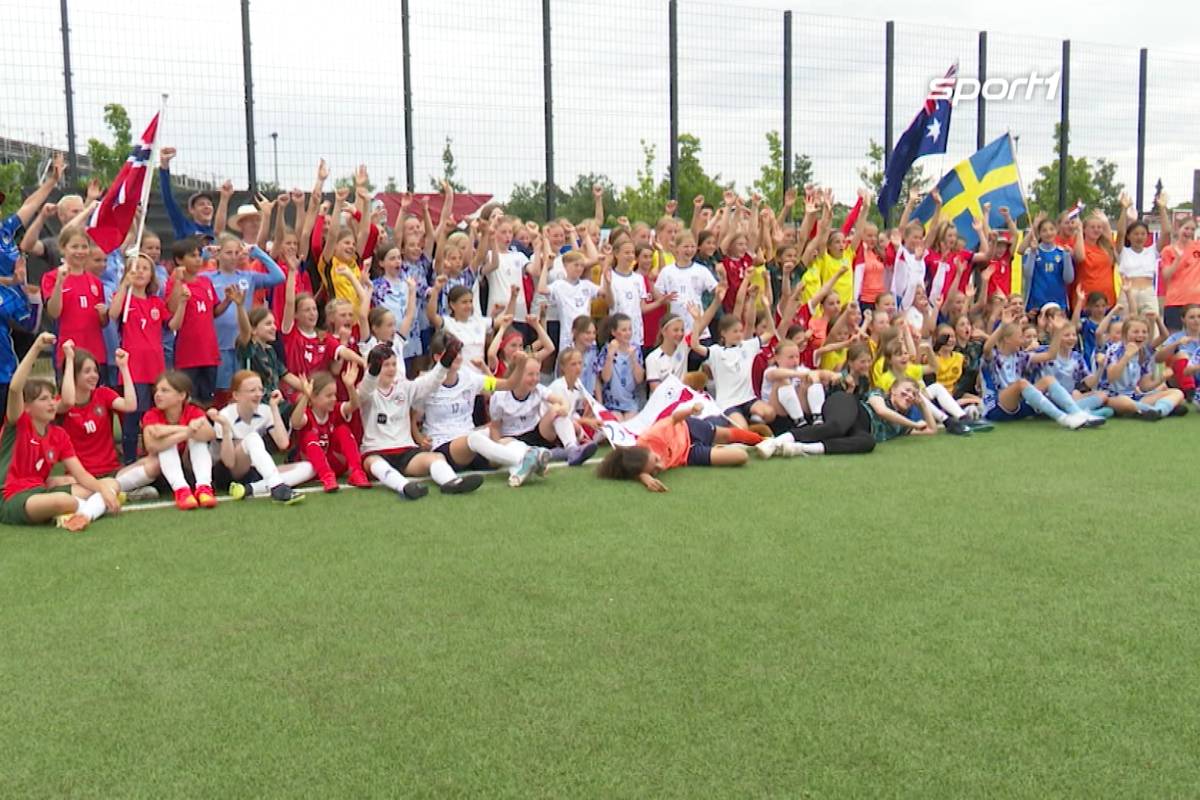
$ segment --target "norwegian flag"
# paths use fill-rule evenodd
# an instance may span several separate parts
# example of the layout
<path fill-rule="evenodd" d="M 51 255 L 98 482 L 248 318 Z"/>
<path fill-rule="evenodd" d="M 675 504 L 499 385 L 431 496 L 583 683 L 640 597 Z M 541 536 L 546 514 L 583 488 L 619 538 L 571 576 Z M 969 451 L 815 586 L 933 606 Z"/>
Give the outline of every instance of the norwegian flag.
<path fill-rule="evenodd" d="M 154 147 L 159 117 L 157 113 L 147 127 L 101 201 L 88 221 L 87 233 L 95 243 L 108 254 L 120 247 L 136 217 L 146 181 L 150 180 L 148 166 Z"/>
<path fill-rule="evenodd" d="M 1086 205 L 1081 201 L 1077 201 L 1071 208 L 1067 210 L 1067 219 L 1077 219 L 1086 208 Z"/>

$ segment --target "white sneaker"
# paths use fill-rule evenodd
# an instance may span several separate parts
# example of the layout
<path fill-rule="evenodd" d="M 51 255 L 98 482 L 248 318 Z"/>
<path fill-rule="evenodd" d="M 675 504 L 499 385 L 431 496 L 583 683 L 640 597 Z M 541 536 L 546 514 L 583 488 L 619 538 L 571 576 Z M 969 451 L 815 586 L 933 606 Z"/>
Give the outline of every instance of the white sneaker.
<path fill-rule="evenodd" d="M 1090 417 L 1086 412 L 1078 412 L 1067 414 L 1058 420 L 1059 424 L 1069 429 L 1074 430 L 1079 429 L 1089 421 Z"/>
<path fill-rule="evenodd" d="M 800 443 L 789 443 L 781 446 L 779 450 L 779 454 L 786 457 L 807 457 L 809 454 Z"/>
<path fill-rule="evenodd" d="M 152 485 L 147 485 L 128 492 L 128 499 L 133 502 L 146 501 L 150 501 L 159 499 L 159 491 Z"/>
<path fill-rule="evenodd" d="M 776 454 L 779 447 L 779 442 L 774 438 L 768 438 L 753 446 L 763 460 L 769 459 Z"/>

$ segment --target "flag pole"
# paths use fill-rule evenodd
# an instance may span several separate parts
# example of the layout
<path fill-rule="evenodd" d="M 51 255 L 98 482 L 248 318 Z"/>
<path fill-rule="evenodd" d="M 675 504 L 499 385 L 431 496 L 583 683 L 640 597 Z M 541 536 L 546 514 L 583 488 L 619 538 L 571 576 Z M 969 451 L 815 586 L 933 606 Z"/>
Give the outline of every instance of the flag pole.
<path fill-rule="evenodd" d="M 155 165 L 159 149 L 168 94 L 162 92 L 158 116 L 158 121 L 149 159 L 146 168 L 148 173 L 143 183 L 142 194 L 139 204 L 139 216 L 136 236 L 130 248 L 126 254 L 126 265 L 140 256 L 140 243 L 143 237 L 148 209 L 148 202 L 153 180 Z M 127 291 L 125 295 L 122 316 L 122 323 L 127 322 L 130 306 L 131 293 Z"/>

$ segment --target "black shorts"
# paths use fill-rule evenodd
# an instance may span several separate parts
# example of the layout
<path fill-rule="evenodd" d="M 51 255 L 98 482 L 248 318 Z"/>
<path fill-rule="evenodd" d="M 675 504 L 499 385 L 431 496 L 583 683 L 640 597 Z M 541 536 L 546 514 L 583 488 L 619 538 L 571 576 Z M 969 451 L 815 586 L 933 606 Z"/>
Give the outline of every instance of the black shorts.
<path fill-rule="evenodd" d="M 554 448 L 560 445 L 556 442 L 552 442 L 545 439 L 537 428 L 532 429 L 532 430 L 514 437 L 513 438 L 531 447 Z"/>
<path fill-rule="evenodd" d="M 738 405 L 733 406 L 723 410 L 724 415 L 729 416 L 734 413 L 739 413 L 749 422 L 751 415 L 751 409 L 755 401 L 751 400 Z"/>
<path fill-rule="evenodd" d="M 227 466 L 217 458 L 212 467 L 212 485 L 214 489 L 227 491 L 232 482 L 250 484 L 264 479 L 252 466 L 243 476 L 235 477 Z"/>
<path fill-rule="evenodd" d="M 432 451 L 441 454 L 449 465 L 455 472 L 492 470 L 494 468 L 488 460 L 482 456 L 475 454 L 473 460 L 467 464 L 463 464 L 455 460 L 451 453 L 451 446 L 452 442 L 445 442 Z"/>
<path fill-rule="evenodd" d="M 691 440 L 691 445 L 688 452 L 687 462 L 688 466 L 711 466 L 711 455 L 716 427 L 711 422 L 693 417 L 689 417 L 685 419 Z"/>
<path fill-rule="evenodd" d="M 374 456 L 382 459 L 391 467 L 404 475 L 407 468 L 411 461 L 416 457 L 422 454 L 430 452 L 418 447 L 412 447 L 399 450 L 364 454 L 364 458 L 367 456 Z"/>
<path fill-rule="evenodd" d="M 218 366 L 208 366 L 187 368 L 180 370 L 188 376 L 193 385 L 192 399 L 203 404 L 211 403 L 216 389 L 216 382 Z"/>

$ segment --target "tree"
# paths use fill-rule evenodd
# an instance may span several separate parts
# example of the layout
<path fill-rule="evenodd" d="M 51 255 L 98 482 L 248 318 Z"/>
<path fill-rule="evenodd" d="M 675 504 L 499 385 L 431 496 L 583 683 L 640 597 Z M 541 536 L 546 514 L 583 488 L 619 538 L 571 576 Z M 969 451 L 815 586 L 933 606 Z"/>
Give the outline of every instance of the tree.
<path fill-rule="evenodd" d="M 452 149 L 452 138 L 447 135 L 441 159 L 443 164 L 443 173 L 440 178 L 431 176 L 430 185 L 434 192 L 442 192 L 442 181 L 447 182 L 456 193 L 464 193 L 468 191 L 466 187 L 456 180 L 457 169 Z"/>
<path fill-rule="evenodd" d="M 394 176 L 388 176 L 387 181 L 383 190 L 385 193 L 397 193 L 401 192 Z"/>
<path fill-rule="evenodd" d="M 768 162 L 760 167 L 760 177 L 753 182 L 753 186 L 769 205 L 779 208 L 783 201 L 783 148 L 779 132 L 774 130 L 766 133 L 768 149 Z M 790 179 L 790 186 L 801 188 L 812 181 L 812 163 L 810 158 L 803 154 L 794 154 Z"/>
<path fill-rule="evenodd" d="M 518 184 L 513 187 L 508 200 L 504 204 L 505 212 L 524 220 L 542 223 L 546 222 L 545 205 L 545 184 L 537 180 L 532 180 L 526 184 Z M 567 199 L 566 194 L 556 187 L 556 207 L 561 208 Z"/>
<path fill-rule="evenodd" d="M 669 188 L 666 181 L 656 182 L 654 165 L 656 157 L 656 147 L 641 139 L 641 145 L 643 152 L 643 166 L 637 170 L 635 185 L 624 187 L 620 197 L 622 203 L 626 208 L 626 216 L 633 220 L 655 221 L 663 214 Z"/>
<path fill-rule="evenodd" d="M 94 138 L 88 138 L 87 151 L 92 167 L 92 176 L 98 179 L 103 186 L 110 184 L 125 162 L 132 149 L 131 127 L 129 117 L 124 107 L 117 103 L 109 103 L 104 106 L 104 121 L 113 136 L 113 144 L 110 146 Z"/>
<path fill-rule="evenodd" d="M 701 194 L 709 204 L 718 204 L 724 191 L 734 189 L 734 182 L 722 182 L 720 174 L 709 176 L 705 171 L 699 157 L 702 148 L 700 139 L 692 134 L 682 133 L 679 138 L 679 152 L 677 182 L 679 205 L 679 214 L 689 225 L 693 212 L 692 198 Z M 664 203 L 669 190 L 669 176 L 666 177 L 661 188 Z M 655 220 L 662 214 L 662 206 L 660 202 L 657 212 L 646 219 Z"/>
<path fill-rule="evenodd" d="M 858 170 L 860 180 L 876 199 L 879 195 L 886 173 L 884 165 L 884 147 L 871 138 L 867 154 L 868 164 Z M 900 207 L 905 202 L 911 189 L 915 188 L 920 193 L 925 193 L 933 182 L 932 178 L 925 176 L 922 165 L 914 164 L 907 173 L 902 183 L 898 204 Z M 883 221 L 877 206 L 873 204 L 868 219 L 882 227 Z M 899 219 L 899 207 L 894 212 L 895 220 Z"/>
<path fill-rule="evenodd" d="M 1085 157 L 1070 156 L 1068 151 L 1066 202 L 1069 206 L 1080 200 L 1089 209 L 1097 208 L 1104 211 L 1112 219 L 1119 210 L 1119 197 L 1125 186 L 1115 180 L 1116 165 L 1104 159 L 1098 159 L 1095 171 Z M 1055 159 L 1049 164 L 1038 168 L 1038 176 L 1030 187 L 1030 211 L 1035 214 L 1040 210 L 1052 218 L 1059 213 L 1059 176 L 1061 156 L 1060 123 L 1055 125 L 1054 140 Z M 1066 134 L 1069 146 L 1069 126 Z"/>
<path fill-rule="evenodd" d="M 595 201 L 593 191 L 594 185 L 600 185 L 603 190 L 604 209 L 606 217 L 605 224 L 610 219 L 615 219 L 625 214 L 625 208 L 617 196 L 615 187 L 609 177 L 602 174 L 589 173 L 579 175 L 565 195 L 561 191 L 556 206 L 557 214 L 577 222 L 594 216 Z"/>

